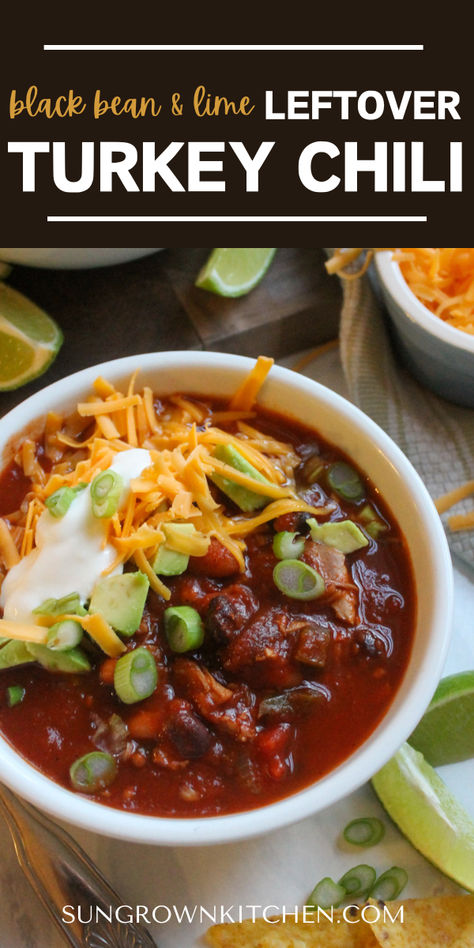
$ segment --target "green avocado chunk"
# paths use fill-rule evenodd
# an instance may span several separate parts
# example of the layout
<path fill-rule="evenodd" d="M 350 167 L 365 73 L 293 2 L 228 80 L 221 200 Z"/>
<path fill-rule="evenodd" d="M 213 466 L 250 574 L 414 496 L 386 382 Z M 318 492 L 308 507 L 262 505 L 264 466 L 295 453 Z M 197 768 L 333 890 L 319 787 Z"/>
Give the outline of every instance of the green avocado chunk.
<path fill-rule="evenodd" d="M 189 555 L 175 550 L 166 542 L 161 544 L 156 555 L 153 565 L 154 572 L 158 575 L 169 576 L 174 576 L 181 575 L 187 568 L 189 561 Z M 196 532 L 195 525 L 188 523 L 175 523 L 172 527 L 185 536 L 189 536 Z"/>
<path fill-rule="evenodd" d="M 73 614 L 81 616 L 86 615 L 86 611 L 80 601 L 79 593 L 73 592 L 59 599 L 50 598 L 45 600 L 39 606 L 33 610 L 33 614 L 46 615 L 54 615 Z"/>
<path fill-rule="evenodd" d="M 334 522 L 329 522 L 319 525 L 314 518 L 307 520 L 311 530 L 311 537 L 316 542 L 320 542 L 333 547 L 345 554 L 351 553 L 368 545 L 369 542 L 357 525 L 353 521 L 349 520 Z"/>
<path fill-rule="evenodd" d="M 153 570 L 157 575 L 170 576 L 175 576 L 183 574 L 187 568 L 189 561 L 189 555 L 170 549 L 164 542 L 159 548 L 153 564 Z"/>
<path fill-rule="evenodd" d="M 67 651 L 60 652 L 52 650 L 46 646 L 32 643 L 26 643 L 28 651 L 34 659 L 38 661 L 44 668 L 51 672 L 76 673 L 83 673 L 89 671 L 91 667 L 88 659 L 83 651 L 79 648 L 73 648 Z"/>
<path fill-rule="evenodd" d="M 389 527 L 387 523 L 381 519 L 374 508 L 370 504 L 366 504 L 359 512 L 358 516 L 360 521 L 364 526 L 367 532 L 376 541 L 381 534 L 388 531 Z"/>
<path fill-rule="evenodd" d="M 25 642 L 11 639 L 4 646 L 0 648 L 0 669 L 4 669 L 27 663 L 31 663 L 34 660 Z"/>
<path fill-rule="evenodd" d="M 266 506 L 270 498 L 262 494 L 256 493 L 238 484 L 219 474 L 212 474 L 211 479 L 216 486 L 225 494 L 244 512 L 249 512 Z M 231 445 L 218 445 L 213 452 L 214 456 L 219 460 L 259 482 L 270 486 L 270 482 Z"/>
<path fill-rule="evenodd" d="M 141 621 L 149 587 L 149 579 L 142 573 L 139 571 L 125 574 L 109 576 L 99 581 L 94 588 L 90 602 L 89 613 L 100 613 L 107 622 L 118 632 L 125 636 L 132 636 L 137 630 Z"/>

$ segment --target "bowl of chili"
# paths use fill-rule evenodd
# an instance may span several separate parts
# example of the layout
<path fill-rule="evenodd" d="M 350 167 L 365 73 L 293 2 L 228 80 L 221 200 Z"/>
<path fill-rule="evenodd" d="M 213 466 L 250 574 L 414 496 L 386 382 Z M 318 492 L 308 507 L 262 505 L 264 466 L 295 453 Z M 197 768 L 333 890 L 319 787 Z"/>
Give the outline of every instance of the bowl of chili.
<path fill-rule="evenodd" d="M 410 463 L 386 434 L 350 403 L 311 380 L 261 360 L 207 352 L 176 352 L 129 357 L 84 370 L 37 393 L 0 421 L 3 470 L 0 481 L 3 618 L 0 622 L 0 778 L 15 791 L 54 816 L 99 833 L 135 841 L 169 845 L 203 845 L 246 838 L 273 830 L 324 808 L 362 784 L 388 760 L 415 727 L 439 679 L 449 639 L 452 598 L 451 564 L 445 537 L 430 497 Z M 134 375 L 140 368 L 140 394 Z"/>

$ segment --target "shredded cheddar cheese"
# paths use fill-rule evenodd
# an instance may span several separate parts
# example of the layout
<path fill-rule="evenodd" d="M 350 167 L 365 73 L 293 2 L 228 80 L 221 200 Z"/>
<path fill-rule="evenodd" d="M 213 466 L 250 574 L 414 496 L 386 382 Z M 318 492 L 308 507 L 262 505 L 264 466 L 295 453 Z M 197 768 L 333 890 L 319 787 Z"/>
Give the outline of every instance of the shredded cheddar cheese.
<path fill-rule="evenodd" d="M 394 259 L 398 260 L 402 274 L 415 296 L 436 315 L 455 328 L 474 334 L 474 248 L 401 248 L 400 253 L 394 254 Z"/>
<path fill-rule="evenodd" d="M 441 514 L 445 512 L 453 506 L 462 500 L 474 493 L 474 480 L 471 480 L 447 493 L 439 497 L 435 502 L 436 510 Z"/>
<path fill-rule="evenodd" d="M 0 619 L 0 636 L 7 638 L 39 644 L 45 644 L 47 640 L 47 636 L 48 632 L 47 628 L 33 624 L 28 624 Z"/>
<path fill-rule="evenodd" d="M 80 623 L 82 627 L 109 657 L 116 657 L 126 651 L 126 647 L 120 638 L 112 628 L 99 613 L 82 617 L 70 616 L 69 617 Z"/>
<path fill-rule="evenodd" d="M 2 518 L 0 518 L 0 558 L 7 569 L 9 569 L 20 561 L 20 556 L 12 535 L 6 521 Z"/>
<path fill-rule="evenodd" d="M 444 513 L 451 508 L 474 493 L 474 480 L 470 480 L 438 498 L 435 502 L 436 509 L 440 515 Z M 474 509 L 465 513 L 455 514 L 448 517 L 447 521 L 449 529 L 453 532 L 474 529 Z"/>
<path fill-rule="evenodd" d="M 40 464 L 36 442 L 26 439 L 20 448 L 19 458 L 32 486 L 20 510 L 0 522 L 0 559 L 7 570 L 35 548 L 36 525 L 48 498 L 59 488 L 90 484 L 97 475 L 110 467 L 119 452 L 137 447 L 148 450 L 151 464 L 132 480 L 126 501 L 105 524 L 103 546 L 111 545 L 117 554 L 101 576 L 106 576 L 130 560 L 148 577 L 152 589 L 167 601 L 171 592 L 151 566 L 162 543 L 174 551 L 196 557 L 205 556 L 214 537 L 233 555 L 240 572 L 245 570 L 246 535 L 272 519 L 293 511 L 306 511 L 315 515 L 326 513 L 328 508 L 312 508 L 295 494 L 294 469 L 301 461 L 291 446 L 255 428 L 255 401 L 274 361 L 261 356 L 225 409 L 214 412 L 207 404 L 177 393 L 156 404 L 150 387 L 137 392 L 135 372 L 125 392 L 118 391 L 106 378 L 97 378 L 91 396 L 78 404 L 76 413 L 66 419 L 53 413 L 47 416 L 43 439 L 48 445 L 50 462 L 48 471 Z M 211 480 L 214 474 L 264 497 L 265 507 L 254 515 L 231 516 Z M 124 650 L 122 641 L 99 614 L 74 617 L 108 656 L 116 656 Z M 214 456 L 220 445 L 230 445 L 266 479 L 263 483 Z M 43 619 L 23 635 L 26 640 L 44 642 Z M 232 425 L 231 433 L 219 427 L 219 422 Z M 192 529 L 182 530 L 183 524 L 192 525 Z"/>
<path fill-rule="evenodd" d="M 332 256 L 326 263 L 326 269 L 329 274 L 337 273 L 341 277 L 347 280 L 356 279 L 366 272 L 375 252 L 389 249 L 393 251 L 393 259 L 399 263 L 401 272 L 413 294 L 434 314 L 453 327 L 474 335 L 474 248 L 337 248 Z M 358 268 L 354 268 L 356 261 L 366 251 Z"/>
<path fill-rule="evenodd" d="M 230 410 L 243 410 L 247 411 L 251 409 L 255 401 L 257 395 L 273 364 L 274 360 L 260 355 L 254 367 L 246 378 L 233 397 L 230 402 Z"/>
<path fill-rule="evenodd" d="M 455 532 L 463 530 L 470 530 L 474 528 L 474 509 L 465 514 L 461 514 L 453 515 L 448 518 L 448 524 L 451 531 Z"/>

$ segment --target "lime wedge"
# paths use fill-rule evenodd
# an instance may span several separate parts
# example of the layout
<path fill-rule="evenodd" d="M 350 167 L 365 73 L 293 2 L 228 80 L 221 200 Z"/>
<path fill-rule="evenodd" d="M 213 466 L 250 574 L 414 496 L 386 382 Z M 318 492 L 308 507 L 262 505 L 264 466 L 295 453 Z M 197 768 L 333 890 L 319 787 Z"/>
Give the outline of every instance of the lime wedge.
<path fill-rule="evenodd" d="M 383 806 L 402 832 L 419 851 L 445 874 L 470 891 L 474 891 L 474 824 L 467 813 L 460 805 L 436 772 L 425 760 L 423 755 L 405 743 L 394 757 L 372 778 L 372 784 Z"/>
<path fill-rule="evenodd" d="M 442 679 L 425 714 L 409 739 L 411 746 L 420 751 L 432 766 L 440 766 L 465 760 L 474 756 L 474 670 L 469 670 Z"/>
<path fill-rule="evenodd" d="M 0 391 L 14 389 L 44 373 L 57 354 L 62 344 L 63 336 L 59 327 L 47 314 L 19 292 L 3 283 L 0 283 Z"/>
<path fill-rule="evenodd" d="M 197 277 L 195 285 L 218 295 L 228 297 L 239 297 L 249 292 L 260 282 L 267 270 L 276 252 L 276 248 L 215 248 Z"/>

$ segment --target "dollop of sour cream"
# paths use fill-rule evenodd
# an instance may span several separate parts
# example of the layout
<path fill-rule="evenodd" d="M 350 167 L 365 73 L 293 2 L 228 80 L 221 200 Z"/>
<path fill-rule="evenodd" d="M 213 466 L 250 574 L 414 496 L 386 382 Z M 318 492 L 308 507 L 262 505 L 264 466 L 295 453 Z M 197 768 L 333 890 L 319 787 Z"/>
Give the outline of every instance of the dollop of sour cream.
<path fill-rule="evenodd" d="M 4 581 L 0 596 L 0 605 L 3 606 L 5 619 L 21 622 L 34 622 L 33 610 L 48 598 L 60 598 L 76 591 L 83 602 L 90 598 L 94 587 L 102 572 L 112 564 L 118 552 L 111 544 L 103 545 L 107 522 L 93 516 L 89 486 L 77 494 L 63 518 L 54 518 L 47 508 L 39 518 L 36 529 L 36 548 L 9 571 Z M 150 453 L 144 449 L 134 448 L 117 454 L 109 469 L 120 475 L 125 483 L 119 506 L 125 505 L 129 493 L 131 480 L 137 477 L 152 463 Z M 116 572 L 122 572 L 123 567 L 118 567 Z"/>

